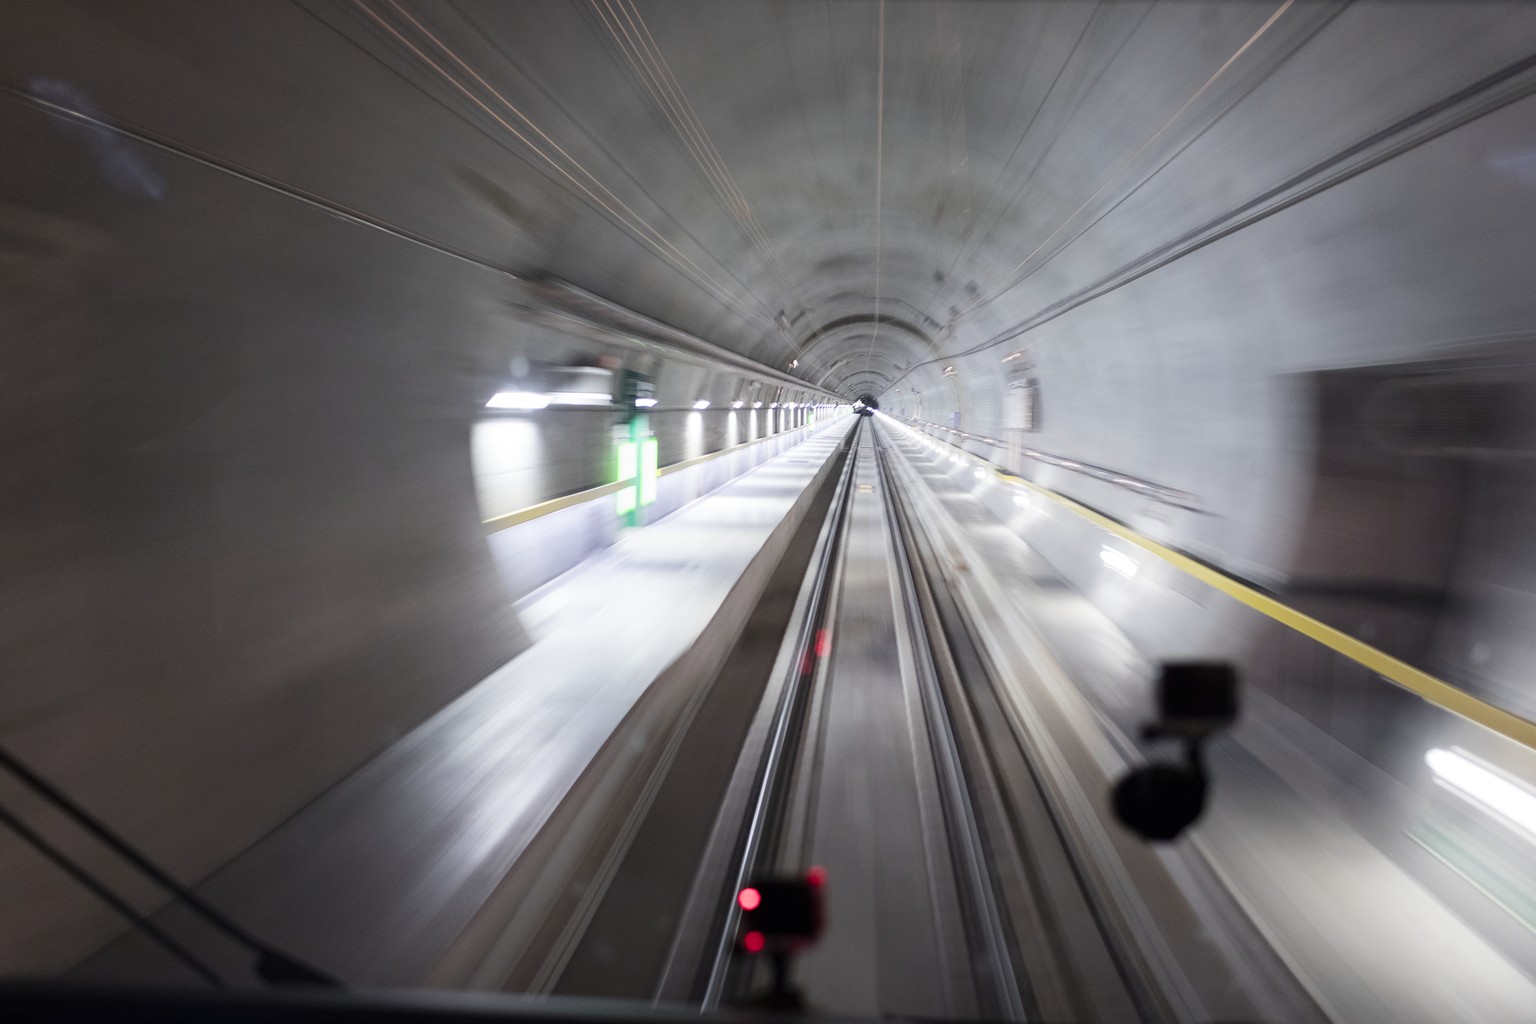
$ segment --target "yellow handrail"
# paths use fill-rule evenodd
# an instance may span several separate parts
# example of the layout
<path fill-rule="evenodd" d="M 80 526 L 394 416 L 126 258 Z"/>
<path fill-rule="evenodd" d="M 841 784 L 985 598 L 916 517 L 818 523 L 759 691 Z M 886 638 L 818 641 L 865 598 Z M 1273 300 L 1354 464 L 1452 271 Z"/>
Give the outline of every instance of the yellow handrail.
<path fill-rule="evenodd" d="M 591 500 L 614 494 L 630 484 L 626 481 L 610 483 L 575 492 L 482 521 L 486 533 L 494 533 Z M 657 472 L 659 478 L 759 444 L 816 426 L 813 422 L 765 437 L 753 439 L 708 454 L 661 467 Z"/>
<path fill-rule="evenodd" d="M 1482 726 L 1528 748 L 1536 749 L 1536 723 L 1493 705 L 1279 601 L 1219 571 L 1144 536 L 1126 526 L 1064 495 L 1003 471 L 943 439 L 938 439 L 964 456 L 991 469 L 1003 483 L 1028 490 L 1055 503 L 1274 620 L 1322 644 L 1436 706 Z"/>

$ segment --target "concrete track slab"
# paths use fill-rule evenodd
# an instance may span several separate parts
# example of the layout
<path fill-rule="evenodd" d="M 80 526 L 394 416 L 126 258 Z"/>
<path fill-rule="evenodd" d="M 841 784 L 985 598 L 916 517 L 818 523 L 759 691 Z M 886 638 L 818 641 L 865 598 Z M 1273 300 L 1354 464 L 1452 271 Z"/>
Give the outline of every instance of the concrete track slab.
<path fill-rule="evenodd" d="M 799 959 L 797 978 L 815 1012 L 854 1016 L 974 1017 L 977 1011 L 957 908 L 958 900 L 923 708 L 894 565 L 896 550 L 885 513 L 871 430 L 860 436 L 841 588 L 831 633 L 830 664 L 824 682 L 805 861 L 827 870 L 827 929 L 818 944 Z"/>

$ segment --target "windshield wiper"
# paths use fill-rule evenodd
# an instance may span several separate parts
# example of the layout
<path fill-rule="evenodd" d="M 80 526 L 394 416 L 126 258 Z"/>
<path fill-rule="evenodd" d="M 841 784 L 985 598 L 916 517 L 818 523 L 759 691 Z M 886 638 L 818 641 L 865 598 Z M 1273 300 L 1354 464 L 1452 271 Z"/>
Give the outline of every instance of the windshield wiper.
<path fill-rule="evenodd" d="M 261 979 L 274 986 L 300 985 L 341 988 L 341 982 L 318 969 L 266 943 L 180 883 L 145 854 L 0 745 L 0 766 L 169 894 L 223 934 L 254 953 L 256 972 Z M 0 805 L 0 822 L 108 905 L 214 987 L 227 987 L 223 979 L 199 958 L 120 897 L 109 886 Z"/>

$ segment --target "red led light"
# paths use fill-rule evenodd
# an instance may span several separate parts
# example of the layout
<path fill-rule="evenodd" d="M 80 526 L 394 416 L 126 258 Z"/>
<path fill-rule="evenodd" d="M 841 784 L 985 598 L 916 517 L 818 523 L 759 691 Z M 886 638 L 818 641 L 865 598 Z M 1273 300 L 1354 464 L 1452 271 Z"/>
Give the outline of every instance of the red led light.
<path fill-rule="evenodd" d="M 755 888 L 749 887 L 741 890 L 738 895 L 738 902 L 741 908 L 746 911 L 756 910 L 761 904 L 761 893 Z"/>
<path fill-rule="evenodd" d="M 760 952 L 765 948 L 766 942 L 764 933 L 756 931 L 752 931 L 747 933 L 743 936 L 742 943 L 745 950 L 750 953 L 756 953 Z"/>
<path fill-rule="evenodd" d="M 823 658 L 827 657 L 830 651 L 830 635 L 828 630 L 824 629 L 817 630 L 815 642 L 815 652 L 817 656 Z"/>
<path fill-rule="evenodd" d="M 824 867 L 814 866 L 807 871 L 806 878 L 807 883 L 818 888 L 825 883 L 827 873 Z"/>

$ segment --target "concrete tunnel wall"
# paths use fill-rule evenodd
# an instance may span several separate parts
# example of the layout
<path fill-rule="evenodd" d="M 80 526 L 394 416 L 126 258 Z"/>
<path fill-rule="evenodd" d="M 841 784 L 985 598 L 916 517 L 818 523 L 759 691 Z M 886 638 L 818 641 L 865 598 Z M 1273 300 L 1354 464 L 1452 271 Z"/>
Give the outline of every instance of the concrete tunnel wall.
<path fill-rule="evenodd" d="M 197 879 L 516 652 L 523 638 L 487 559 L 470 473 L 469 434 L 505 318 L 497 309 L 495 277 L 403 244 L 379 245 L 337 219 L 198 167 L 168 163 L 163 200 L 112 195 L 76 167 L 70 141 L 35 113 L 9 104 L 0 113 L 7 138 L 4 175 L 28 201 L 8 208 L 37 230 L 8 260 L 0 309 L 5 360 L 0 531 L 7 549 L 0 581 L 0 738 L 184 878 Z M 26 847 L 4 843 L 0 875 L 13 894 L 0 960 L 11 971 L 56 967 L 89 950 L 90 937 L 119 923 Z"/>
<path fill-rule="evenodd" d="M 3 533 L 10 547 L 0 588 L 5 654 L 2 741 L 185 878 L 198 879 L 516 653 L 524 642 L 511 603 L 488 558 L 471 466 L 471 432 L 527 333 L 499 302 L 504 280 L 395 241 L 380 247 L 355 226 L 193 167 L 148 216 L 135 200 L 103 197 L 88 228 L 63 213 L 86 197 L 65 195 L 54 212 L 24 211 L 45 257 L 15 259 L 4 293 L 7 434 Z M 25 848 L 6 843 L 0 873 L 15 900 L 0 957 L 9 972 L 59 968 L 123 926 L 113 915 Z M 517 490 L 525 505 L 605 481 L 608 415 L 551 412 L 540 428 L 551 435 L 545 475 Z M 662 388 L 724 404 L 750 391 L 736 374 L 662 364 Z M 708 431 L 658 423 L 666 463 L 725 447 L 728 415 L 710 413 Z M 6 129 L 48 154 L 50 125 L 10 107 Z M 595 438 L 560 431 L 561 414 L 603 420 Z M 557 337 L 543 342 L 573 356 L 602 347 Z M 225 209 L 218 233 L 201 229 L 199 209 Z"/>
<path fill-rule="evenodd" d="M 506 277 L 373 232 L 191 162 L 167 158 L 145 164 L 153 178 L 118 188 L 90 158 L 89 143 L 34 110 L 6 103 L 0 122 L 9 139 L 0 173 L 17 198 L 1 207 L 10 236 L 0 278 L 0 336 L 4 346 L 0 528 L 7 549 L 0 581 L 0 740 L 186 880 L 200 878 L 519 651 L 525 641 L 502 582 L 488 556 L 471 462 L 471 433 L 516 353 L 577 359 L 613 348 L 530 327 L 508 307 Z M 60 969 L 124 926 L 116 916 L 22 845 L 0 844 L 0 879 L 14 899 L 0 949 L 6 972 Z M 526 505 L 606 481 L 609 438 L 562 435 L 554 411 L 544 475 L 517 490 Z M 717 408 L 754 391 L 737 373 L 649 358 L 663 393 L 712 400 Z M 657 424 L 666 463 L 687 457 L 694 440 L 676 416 Z M 696 455 L 726 446 L 728 418 L 711 409 Z M 96 866 L 138 888 L 109 858 Z M 815 391 L 783 389 L 802 403 Z"/>
<path fill-rule="evenodd" d="M 993 349 L 918 369 L 882 406 L 912 415 L 912 386 L 924 394 L 924 419 L 942 423 L 958 412 L 964 429 L 1003 439 L 1008 431 L 997 397 L 1007 385 L 1006 356 L 1022 351 L 1040 385 L 1041 427 L 1027 445 L 1194 493 L 1215 515 L 1183 518 L 1169 539 L 1239 572 L 1272 582 L 1288 575 L 1304 508 L 1314 440 L 1303 373 L 1337 367 L 1412 362 L 1496 350 L 1536 322 L 1536 303 L 1523 250 L 1536 219 L 1531 180 L 1517 158 L 1529 148 L 1533 101 L 1523 99 L 1210 244 Z M 1008 298 L 1003 324 L 1015 323 L 1248 198 L 1522 55 L 1530 41 L 1529 11 L 1513 26 L 1514 7 L 1468 10 L 1420 6 L 1389 20 L 1370 10 L 1347 12 L 1244 101 L 1243 116 L 1221 120 L 1169 166 L 1219 168 L 1220 173 L 1167 173 L 1098 221 L 1071 250 Z M 1071 473 L 1039 467 L 1042 480 L 1129 520 L 1144 519 L 1141 498 Z M 1298 97 L 1354 97 L 1377 96 L 1375 103 L 1298 104 Z M 977 324 L 967 340 L 984 340 L 993 324 Z M 956 366 L 956 379 L 939 376 L 943 364 Z M 1419 52 L 1423 62 L 1402 61 L 1404 52 Z"/>
<path fill-rule="evenodd" d="M 1536 584 L 1529 539 L 1504 524 L 1511 495 L 1529 493 L 1527 462 L 1536 434 L 1513 422 L 1495 452 L 1411 456 L 1378 440 L 1354 453 L 1360 485 L 1346 493 L 1321 487 L 1329 445 L 1319 410 L 1320 375 L 1379 368 L 1382 383 L 1423 375 L 1453 377 L 1481 363 L 1511 381 L 1529 382 L 1536 307 L 1527 242 L 1536 226 L 1529 161 L 1536 102 L 1526 96 L 1441 132 L 1427 128 L 1398 154 L 980 353 L 919 366 L 881 398 L 890 412 L 922 418 L 1129 474 L 1195 495 L 1203 513 L 1175 509 L 1082 474 L 1025 460 L 1024 474 L 1242 577 L 1274 589 L 1423 591 L 1441 607 L 1430 617 L 1401 618 L 1392 608 L 1308 610 L 1492 699 L 1530 714 L 1536 697 L 1527 680 Z M 1418 7 L 1389 23 L 1369 8 L 1347 11 L 1243 102 L 1250 116 L 1223 120 L 1175 158 L 1190 173 L 1165 175 L 1106 214 L 1063 256 L 1005 300 L 1015 324 L 1175 238 L 1298 172 L 1520 59 L 1532 37 L 1529 12 L 1505 6 L 1473 11 Z M 1040 427 L 1019 437 L 997 399 L 1010 383 L 1008 357 L 1021 358 L 1038 386 Z M 1448 504 L 1465 505 L 1464 523 L 1442 527 L 1427 521 Z M 1446 568 L 1425 564 L 1431 536 L 1451 562 Z M 1002 331 L 989 322 L 969 332 L 978 342 Z M 1162 622 L 1167 611 L 1145 607 L 1131 614 Z M 1483 96 L 1451 104 L 1450 114 L 1470 111 Z M 1322 102 L 1320 98 L 1362 95 L 1374 102 Z M 1463 460 L 1456 481 L 1447 479 L 1448 458 Z"/>
<path fill-rule="evenodd" d="M 862 5 L 756 7 L 721 25 L 672 3 L 646 9 L 774 252 L 770 260 L 662 140 L 670 130 L 617 66 L 539 40 L 584 38 L 589 27 L 565 7 L 508 4 L 482 13 L 519 48 L 508 78 L 527 111 L 698 261 L 687 274 L 592 209 L 548 168 L 505 143 L 354 11 L 262 6 L 32 2 L 6 12 L 23 31 L 0 35 L 6 85 L 59 83 L 117 117 L 512 270 L 542 269 L 782 370 L 798 354 L 806 376 L 910 414 L 919 388 L 923 418 L 1005 438 L 1006 354 L 1026 349 L 1040 387 L 1041 428 L 1027 444 L 1197 494 L 1208 514 L 1170 513 L 1109 485 L 1044 467 L 1034 477 L 1245 576 L 1279 584 L 1296 570 L 1317 461 L 1313 371 L 1472 355 L 1529 343 L 1536 306 L 1530 283 L 1532 99 L 1520 99 L 1208 245 L 993 349 L 954 357 L 1384 127 L 1529 53 L 1536 14 L 1515 4 L 1298 6 L 1264 42 L 1261 65 L 1207 95 L 1199 133 L 1182 124 L 1095 205 L 1093 188 L 1265 20 L 1260 5 L 1163 5 L 1145 18 L 1131 5 L 988 5 L 1007 25 L 967 37 L 961 4 L 936 33 L 917 5 L 892 5 L 885 139 L 910 141 L 884 170 L 883 263 L 873 259 L 874 117 L 849 125 L 840 107 L 874 111 L 873 12 Z M 0 319 L 5 565 L 0 591 L 1 736 L 187 877 L 196 878 L 517 650 L 522 638 L 486 558 L 470 465 L 471 425 L 521 347 L 559 356 L 590 355 L 595 346 L 528 326 L 496 273 L 364 228 L 174 155 L 94 136 L 7 100 Z M 1473 535 L 1462 580 L 1498 565 L 1501 577 L 1458 645 L 1491 644 L 1499 683 L 1519 688 L 1536 566 L 1515 523 Z M 7 845 L 0 876 L 38 894 L 0 948 L 0 964 L 51 964 L 80 951 L 79 922 L 107 928 L 110 916 Z M 1022 176 L 1007 151 L 1036 103 L 1053 142 L 1032 166 L 1030 202 L 1003 207 L 994 234 L 976 240 L 937 182 L 986 204 L 990 182 Z M 1081 235 L 990 306 L 958 316 L 1086 200 Z M 958 119 L 944 32 L 969 39 L 978 73 L 964 82 L 977 122 Z M 588 487 L 588 453 L 558 451 L 563 470 L 528 494 Z M 852 324 L 809 346 L 818 327 L 873 314 L 904 318 L 924 337 Z M 785 59 L 745 44 L 782 25 L 806 37 Z M 1081 31 L 1083 57 L 1055 91 L 1045 53 L 1066 52 Z M 963 168 L 947 158 L 964 128 L 974 147 Z"/>
<path fill-rule="evenodd" d="M 549 409 L 534 413 L 481 418 L 475 424 L 471 435 L 477 491 L 483 516 L 489 519 L 521 510 L 552 498 L 612 482 L 614 413 L 606 409 Z M 657 441 L 659 464 L 662 468 L 793 430 L 813 417 L 811 410 L 750 409 L 732 410 L 728 399 L 722 409 L 713 404 L 706 410 L 668 409 L 650 414 L 648 424 Z"/>

